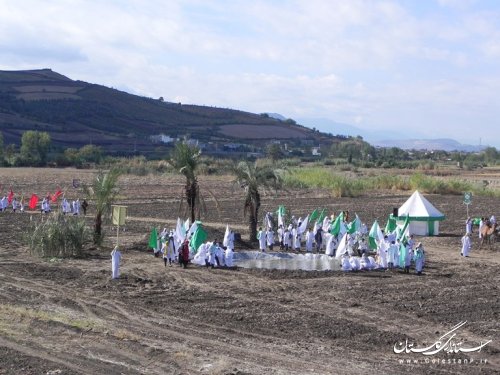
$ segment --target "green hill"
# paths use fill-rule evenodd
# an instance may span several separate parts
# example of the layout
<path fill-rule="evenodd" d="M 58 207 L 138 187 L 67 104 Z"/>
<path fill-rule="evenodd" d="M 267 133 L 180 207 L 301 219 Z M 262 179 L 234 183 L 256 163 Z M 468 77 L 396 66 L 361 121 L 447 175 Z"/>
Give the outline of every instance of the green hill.
<path fill-rule="evenodd" d="M 19 144 L 22 133 L 27 130 L 36 130 L 50 132 L 52 143 L 56 148 L 77 147 L 90 143 L 104 147 L 107 152 L 129 152 L 134 149 L 141 151 L 153 150 L 157 145 L 151 143 L 150 136 L 164 134 L 174 138 L 186 136 L 205 142 L 215 141 L 219 142 L 260 143 L 264 140 L 306 140 L 318 142 L 329 137 L 289 121 L 283 121 L 264 115 L 229 109 L 165 102 L 161 99 L 146 98 L 96 84 L 72 80 L 49 69 L 22 71 L 0 71 L 0 129 L 4 136 L 4 144 L 13 143 Z"/>

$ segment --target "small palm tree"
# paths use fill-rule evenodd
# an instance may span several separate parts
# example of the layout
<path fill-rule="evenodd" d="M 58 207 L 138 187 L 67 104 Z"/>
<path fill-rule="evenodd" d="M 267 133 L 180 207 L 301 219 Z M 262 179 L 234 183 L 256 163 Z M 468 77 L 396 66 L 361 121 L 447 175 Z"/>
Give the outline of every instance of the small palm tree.
<path fill-rule="evenodd" d="M 112 203 L 114 202 L 119 191 L 117 187 L 117 183 L 121 173 L 117 169 L 113 169 L 106 173 L 100 171 L 93 181 L 91 186 L 84 186 L 83 188 L 85 193 L 95 206 L 96 213 L 94 225 L 94 243 L 97 244 L 102 240 L 102 216 L 110 212 Z"/>
<path fill-rule="evenodd" d="M 234 171 L 236 176 L 234 183 L 240 184 L 240 187 L 245 189 L 244 214 L 249 216 L 249 220 L 250 242 L 256 241 L 258 217 L 258 213 L 261 203 L 260 193 L 259 190 L 277 190 L 282 188 L 282 169 L 273 168 L 271 165 L 260 165 L 246 161 L 239 162 Z"/>
<path fill-rule="evenodd" d="M 185 198 L 190 211 L 191 222 L 195 222 L 197 215 L 200 219 L 201 211 L 204 207 L 203 201 L 201 197 L 196 172 L 199 165 L 199 162 L 201 151 L 198 147 L 189 145 L 182 142 L 177 142 L 169 160 L 170 164 L 182 174 L 186 177 L 185 194 Z"/>

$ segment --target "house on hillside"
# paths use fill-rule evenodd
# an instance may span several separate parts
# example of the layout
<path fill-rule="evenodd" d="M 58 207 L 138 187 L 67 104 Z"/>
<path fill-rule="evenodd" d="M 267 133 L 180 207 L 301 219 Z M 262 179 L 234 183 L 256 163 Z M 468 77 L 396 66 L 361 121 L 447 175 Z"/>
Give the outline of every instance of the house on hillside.
<path fill-rule="evenodd" d="M 154 143 L 162 143 L 166 144 L 171 143 L 175 141 L 175 138 L 170 137 L 170 136 L 163 134 L 157 134 L 159 135 L 154 135 L 150 136 L 150 140 Z"/>
<path fill-rule="evenodd" d="M 313 147 L 311 148 L 311 152 L 312 156 L 321 156 L 320 148 L 319 146 L 317 147 Z"/>

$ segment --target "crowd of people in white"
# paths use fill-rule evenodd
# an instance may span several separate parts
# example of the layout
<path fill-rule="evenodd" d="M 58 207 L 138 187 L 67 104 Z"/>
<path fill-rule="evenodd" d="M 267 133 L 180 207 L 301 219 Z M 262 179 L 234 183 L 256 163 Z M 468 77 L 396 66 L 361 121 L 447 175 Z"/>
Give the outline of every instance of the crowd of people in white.
<path fill-rule="evenodd" d="M 379 229 L 374 237 L 368 233 L 367 226 L 356 217 L 358 222 L 354 230 L 346 220 L 342 220 L 338 233 L 332 235 L 332 227 L 334 220 L 333 215 L 304 230 L 302 219 L 295 220 L 293 216 L 290 224 L 285 226 L 280 224 L 275 234 L 271 220 L 263 220 L 268 225 L 266 230 L 260 228 L 257 235 L 260 252 L 272 251 L 277 247 L 282 251 L 287 251 L 323 254 L 340 259 L 342 271 L 348 271 L 401 268 L 408 274 L 413 264 L 417 274 L 421 274 L 425 263 L 425 252 L 422 244 L 415 242 L 413 235 L 404 236 L 396 230 L 386 233 Z M 163 256 L 165 266 L 170 265 L 177 262 L 181 264 L 182 250 L 186 248 L 185 253 L 191 263 L 208 267 L 234 267 L 233 259 L 235 240 L 235 233 L 227 226 L 223 241 L 216 240 L 201 243 L 196 249 L 190 240 L 196 229 L 194 223 L 187 231 L 179 230 L 180 218 L 176 230 L 163 229 L 159 236 L 157 245 L 152 249 L 157 257 Z M 366 241 L 370 236 L 373 247 Z"/>

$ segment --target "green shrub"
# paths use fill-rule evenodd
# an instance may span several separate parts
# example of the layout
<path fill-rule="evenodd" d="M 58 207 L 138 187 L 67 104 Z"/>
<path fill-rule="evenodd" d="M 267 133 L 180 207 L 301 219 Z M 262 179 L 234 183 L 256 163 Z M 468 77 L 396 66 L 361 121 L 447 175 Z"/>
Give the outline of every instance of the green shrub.
<path fill-rule="evenodd" d="M 91 234 L 85 223 L 85 219 L 73 216 L 64 216 L 61 212 L 57 212 L 46 217 L 42 216 L 40 222 L 36 223 L 29 231 L 27 235 L 27 240 L 31 254 L 43 257 L 58 257 L 62 258 L 69 257 L 77 257 L 82 255 L 84 245 L 91 241 Z"/>

